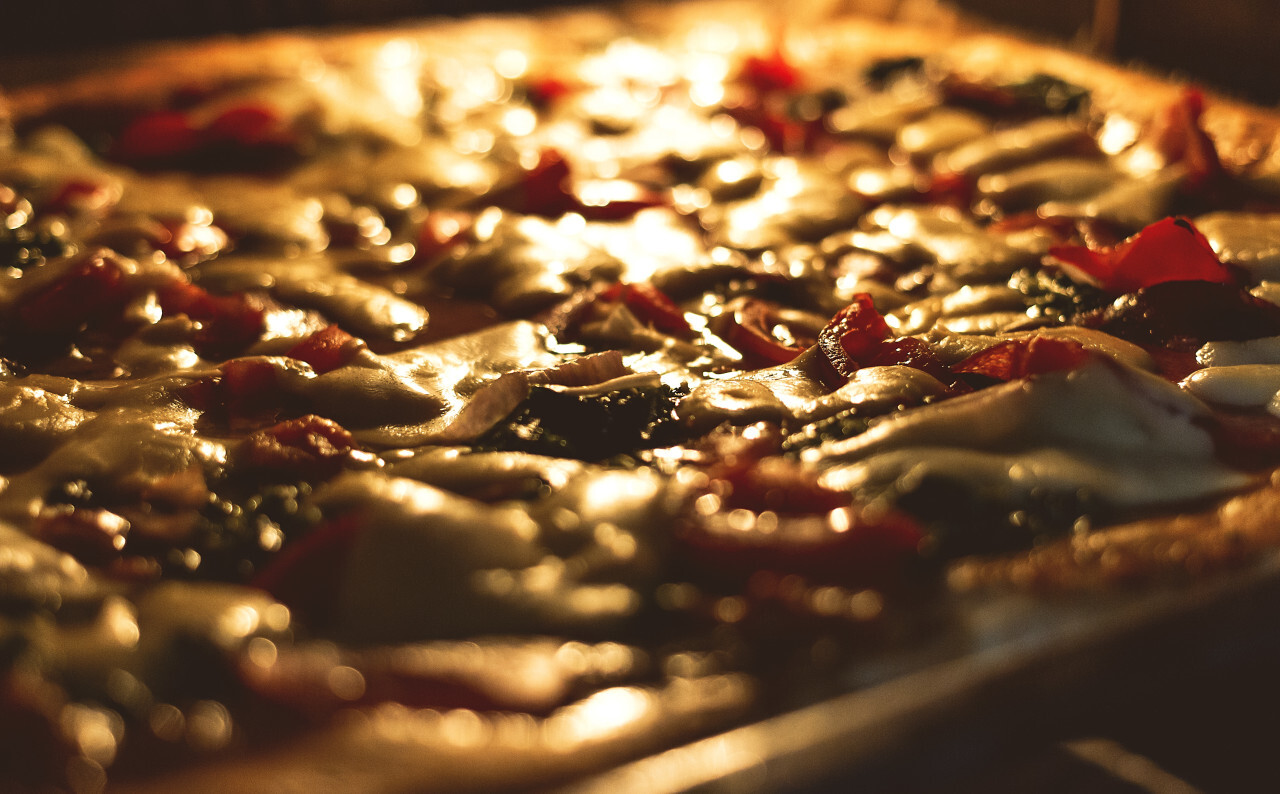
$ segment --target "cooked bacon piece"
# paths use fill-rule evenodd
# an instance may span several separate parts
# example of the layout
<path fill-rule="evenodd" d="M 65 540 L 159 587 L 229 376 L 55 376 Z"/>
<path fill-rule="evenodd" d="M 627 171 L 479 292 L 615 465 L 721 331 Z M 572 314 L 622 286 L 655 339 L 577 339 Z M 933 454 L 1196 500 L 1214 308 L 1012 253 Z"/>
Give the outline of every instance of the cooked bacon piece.
<path fill-rule="evenodd" d="M 1051 256 L 1082 271 L 1103 288 L 1113 293 L 1124 294 L 1165 282 L 1178 281 L 1199 281 L 1233 285 L 1239 281 L 1230 268 L 1221 262 L 1203 234 L 1184 218 L 1165 218 L 1111 248 L 1093 249 L 1084 246 L 1060 245 L 1049 248 Z"/>
<path fill-rule="evenodd" d="M 248 436 L 237 451 L 237 462 L 273 475 L 283 475 L 287 479 L 323 479 L 338 473 L 352 450 L 358 448 L 354 437 L 339 424 L 329 419 L 311 414 L 282 422 Z"/>
<path fill-rule="evenodd" d="M 365 345 L 362 341 L 345 332 L 336 324 L 332 324 L 314 333 L 296 344 L 287 351 L 285 355 L 307 362 L 320 375 L 345 365 Z"/>

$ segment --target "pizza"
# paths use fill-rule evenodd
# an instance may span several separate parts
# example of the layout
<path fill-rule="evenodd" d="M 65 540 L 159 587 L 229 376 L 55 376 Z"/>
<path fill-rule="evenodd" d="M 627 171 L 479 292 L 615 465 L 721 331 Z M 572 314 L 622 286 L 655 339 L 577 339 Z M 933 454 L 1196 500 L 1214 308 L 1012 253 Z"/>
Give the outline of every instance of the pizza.
<path fill-rule="evenodd" d="M 1259 563 L 1280 541 L 1280 170 L 1275 116 L 1193 88 L 1004 36 L 890 24 L 807 6 L 785 25 L 758 5 L 693 4 L 428 23 L 383 31 L 270 36 L 151 49 L 103 71 L 9 92 L 0 157 L 0 776 L 21 791 L 456 790 L 555 785 L 847 690 L 841 664 L 884 645 L 917 642 L 948 603 L 968 593 L 1013 590 L 1036 598 L 1189 584 Z"/>

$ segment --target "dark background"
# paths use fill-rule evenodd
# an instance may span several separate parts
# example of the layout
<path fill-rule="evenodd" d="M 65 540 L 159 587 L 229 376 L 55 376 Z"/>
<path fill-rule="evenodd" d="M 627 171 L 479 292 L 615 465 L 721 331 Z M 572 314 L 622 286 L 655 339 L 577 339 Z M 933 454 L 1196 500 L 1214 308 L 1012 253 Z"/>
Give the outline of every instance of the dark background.
<path fill-rule="evenodd" d="M 942 0 L 988 20 L 1040 36 L 1087 45 L 1123 63 L 1136 62 L 1268 105 L 1280 102 L 1280 2 L 1273 0 L 980 0 Z M 379 23 L 413 17 L 525 9 L 548 4 L 527 0 L 210 0 L 204 3 L 179 0 L 123 0 L 91 3 L 80 0 L 5 0 L 0 17 L 0 85 L 38 80 L 43 72 L 57 78 L 59 53 L 72 55 L 140 40 L 178 38 L 296 26 L 318 26 Z M 1112 7 L 1116 24 L 1100 32 L 1094 24 L 1095 14 Z M 877 0 L 880 9 L 921 5 L 919 0 Z M 34 57 L 40 61 L 35 73 L 19 61 Z M 858 7 L 860 0 L 845 0 L 845 6 Z M 557 0 L 556 5 L 573 4 L 573 0 Z"/>

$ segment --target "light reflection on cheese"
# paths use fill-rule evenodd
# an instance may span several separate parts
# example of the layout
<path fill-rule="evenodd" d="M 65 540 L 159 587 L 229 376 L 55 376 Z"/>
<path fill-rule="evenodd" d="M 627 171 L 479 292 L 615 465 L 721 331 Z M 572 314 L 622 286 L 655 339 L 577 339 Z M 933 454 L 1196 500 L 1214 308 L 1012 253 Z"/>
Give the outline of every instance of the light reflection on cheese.
<path fill-rule="evenodd" d="M 1176 502 L 1240 488 L 1252 481 L 1248 475 L 1228 468 L 1217 460 L 1212 439 L 1195 421 L 1209 413 L 1206 405 L 1159 377 L 1098 357 L 1075 371 L 1035 376 L 884 418 L 860 436 L 825 444 L 804 454 L 804 460 L 825 470 L 824 481 L 833 486 L 876 495 L 901 480 L 932 475 L 965 484 L 974 493 L 994 492 L 1012 504 L 1036 490 L 1063 493 L 1087 492 L 1091 498 L 1116 508 Z"/>

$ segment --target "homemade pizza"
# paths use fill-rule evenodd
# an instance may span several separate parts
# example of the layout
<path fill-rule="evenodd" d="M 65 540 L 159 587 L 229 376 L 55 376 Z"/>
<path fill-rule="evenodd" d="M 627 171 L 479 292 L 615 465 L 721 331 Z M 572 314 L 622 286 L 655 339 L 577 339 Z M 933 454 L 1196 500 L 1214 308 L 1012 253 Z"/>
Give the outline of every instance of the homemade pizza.
<path fill-rule="evenodd" d="M 0 153 L 0 770 L 7 790 L 358 791 L 524 788 L 565 782 L 844 690 L 841 661 L 925 633 L 952 598 L 1010 588 L 1039 596 L 1188 584 L 1258 563 L 1280 539 L 1280 156 L 1277 117 L 1202 92 L 1011 38 L 900 26 L 800 9 L 782 21 L 756 5 L 695 4 L 430 23 L 401 29 L 206 42 L 142 51 L 107 71 L 10 91 Z"/>

